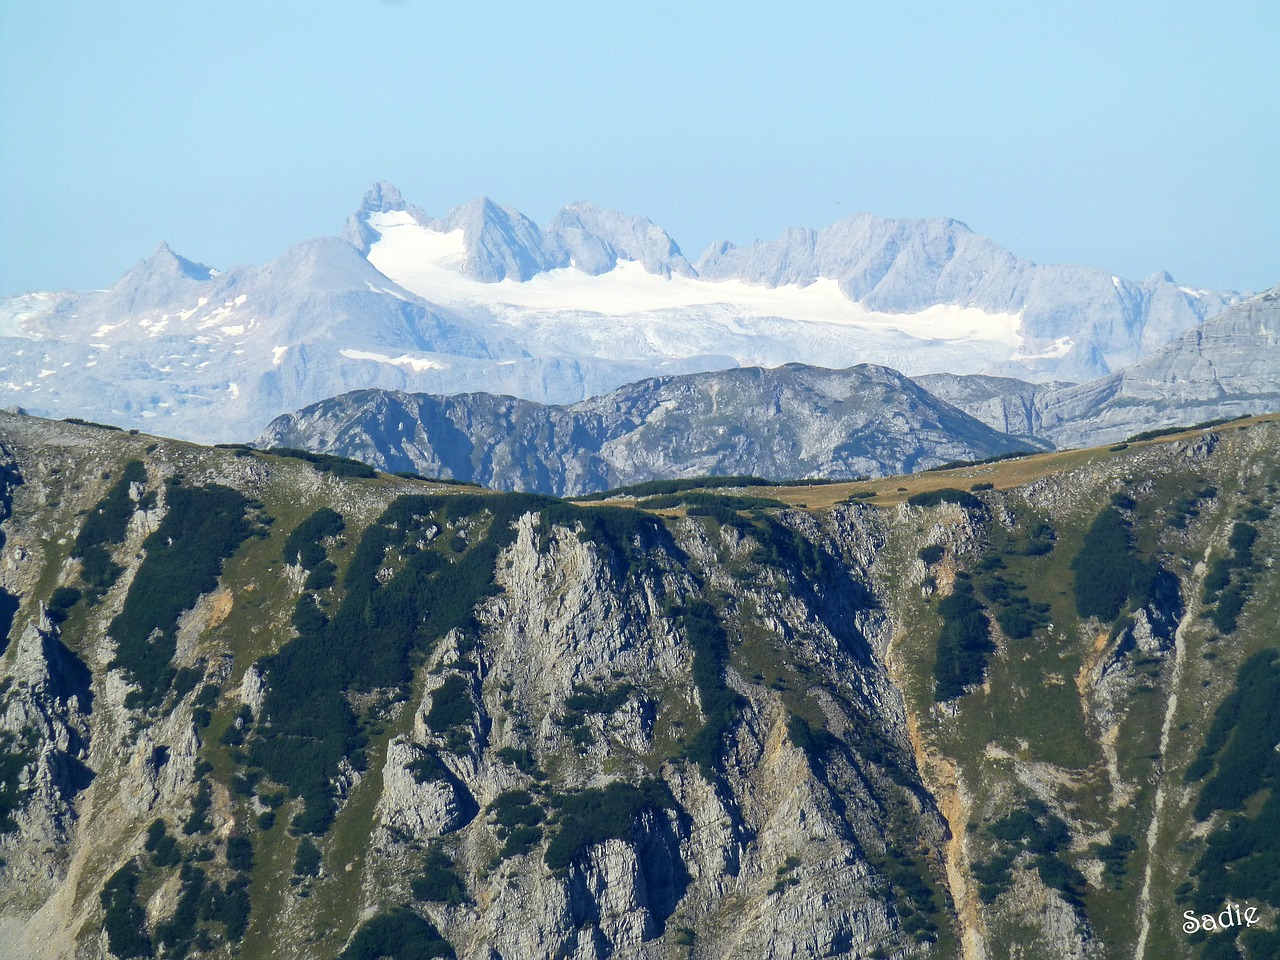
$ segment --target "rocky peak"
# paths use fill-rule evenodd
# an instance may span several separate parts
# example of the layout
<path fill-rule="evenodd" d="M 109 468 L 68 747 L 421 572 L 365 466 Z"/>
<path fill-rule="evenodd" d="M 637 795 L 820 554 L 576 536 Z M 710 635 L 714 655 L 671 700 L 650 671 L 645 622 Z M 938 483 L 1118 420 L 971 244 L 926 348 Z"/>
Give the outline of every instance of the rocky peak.
<path fill-rule="evenodd" d="M 683 255 L 675 242 L 666 232 L 646 218 L 623 214 L 583 200 L 563 208 L 546 230 L 547 237 L 565 250 L 575 268 L 594 275 L 613 269 L 619 259 L 640 262 L 648 272 L 667 277 L 672 275 L 695 276 L 696 272 Z"/>

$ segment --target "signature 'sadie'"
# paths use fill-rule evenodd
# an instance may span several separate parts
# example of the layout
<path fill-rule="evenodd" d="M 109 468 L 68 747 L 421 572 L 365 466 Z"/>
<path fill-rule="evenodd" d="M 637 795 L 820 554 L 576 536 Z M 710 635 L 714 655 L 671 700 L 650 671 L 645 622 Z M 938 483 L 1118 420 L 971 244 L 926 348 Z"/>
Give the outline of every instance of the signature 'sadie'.
<path fill-rule="evenodd" d="M 1241 906 L 1228 901 L 1221 912 L 1216 915 L 1208 914 L 1196 915 L 1191 909 L 1183 913 L 1184 921 L 1182 928 L 1184 932 L 1189 934 L 1201 931 L 1209 932 L 1243 926 L 1251 927 L 1259 922 L 1258 908 L 1252 907 L 1245 908 L 1242 913 Z"/>

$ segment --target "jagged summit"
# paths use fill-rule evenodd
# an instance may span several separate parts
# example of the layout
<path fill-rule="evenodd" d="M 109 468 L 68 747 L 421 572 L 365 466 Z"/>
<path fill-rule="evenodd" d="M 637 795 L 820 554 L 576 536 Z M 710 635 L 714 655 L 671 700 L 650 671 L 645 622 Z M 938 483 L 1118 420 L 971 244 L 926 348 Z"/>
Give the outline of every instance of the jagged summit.
<path fill-rule="evenodd" d="M 209 280 L 216 273 L 211 267 L 184 257 L 176 252 L 166 241 L 162 241 L 151 256 L 139 262 L 120 282 L 133 275 L 166 273 L 172 275 L 178 275 L 197 282 Z"/>

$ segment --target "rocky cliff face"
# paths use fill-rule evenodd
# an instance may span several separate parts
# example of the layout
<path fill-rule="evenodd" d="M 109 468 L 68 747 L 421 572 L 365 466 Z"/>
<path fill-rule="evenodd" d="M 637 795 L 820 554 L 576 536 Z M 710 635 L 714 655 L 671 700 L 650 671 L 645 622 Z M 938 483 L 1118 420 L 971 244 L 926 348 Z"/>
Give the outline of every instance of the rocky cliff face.
<path fill-rule="evenodd" d="M 1056 470 L 1042 459 L 856 486 L 679 495 L 673 505 L 589 506 L 391 478 L 343 476 L 344 464 L 202 447 L 0 414 L 10 479 L 0 584 L 16 601 L 0 683 L 0 957 L 120 956 L 577 958 L 990 957 L 1191 957 L 1199 947 L 1177 932 L 1178 896 L 1220 814 L 1188 815 L 1203 791 L 1183 774 L 1206 749 L 1209 722 L 1249 656 L 1273 643 L 1276 423 L 1085 455 Z M 1125 585 L 1113 609 L 1082 571 L 1105 563 Z M 927 491 L 986 477 L 994 489 Z"/>

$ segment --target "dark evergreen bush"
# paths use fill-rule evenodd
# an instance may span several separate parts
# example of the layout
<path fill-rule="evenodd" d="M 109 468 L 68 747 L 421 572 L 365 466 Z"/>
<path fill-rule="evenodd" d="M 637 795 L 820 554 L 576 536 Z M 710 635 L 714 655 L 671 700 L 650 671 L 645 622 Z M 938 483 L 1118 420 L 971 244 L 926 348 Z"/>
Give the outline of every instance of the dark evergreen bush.
<path fill-rule="evenodd" d="M 305 877 L 314 877 L 319 876 L 322 862 L 321 852 L 309 838 L 305 836 L 300 840 L 296 853 L 293 872 L 296 876 Z"/>
<path fill-rule="evenodd" d="M 160 867 L 176 866 L 181 860 L 181 850 L 177 842 L 167 831 L 167 827 L 164 821 L 158 819 L 150 825 L 144 849 L 151 853 L 152 863 Z"/>
<path fill-rule="evenodd" d="M 724 673 L 729 659 L 728 640 L 714 607 L 705 600 L 699 600 L 677 612 L 677 622 L 684 631 L 693 650 L 692 674 L 695 686 L 698 691 L 705 722 L 690 739 L 685 753 L 699 764 L 707 778 L 715 777 L 715 766 L 721 758 L 725 737 L 741 708 L 742 698 L 727 686 Z"/>
<path fill-rule="evenodd" d="M 1206 846 L 1193 871 L 1196 882 L 1191 902 L 1197 913 L 1211 911 L 1226 899 L 1260 899 L 1280 908 L 1280 756 L 1273 747 L 1280 739 L 1280 652 L 1270 648 L 1253 655 L 1240 667 L 1235 688 L 1217 709 L 1203 747 L 1185 775 L 1189 782 L 1204 780 L 1193 814 L 1202 821 L 1219 811 L 1227 813 L 1208 836 Z"/>
<path fill-rule="evenodd" d="M 611 839 L 631 840 L 637 819 L 646 811 L 654 811 L 673 806 L 674 802 L 664 783 L 658 780 L 648 780 L 637 786 L 616 782 L 601 789 L 589 789 L 553 798 L 552 802 L 557 814 L 557 829 L 546 850 L 544 861 L 554 870 L 563 870 L 590 846 Z"/>
<path fill-rule="evenodd" d="M 577 499 L 584 501 L 597 501 L 622 496 L 642 498 L 681 493 L 688 490 L 759 486 L 771 485 L 769 481 L 758 477 L 748 476 L 723 476 L 649 481 L 586 495 Z"/>
<path fill-rule="evenodd" d="M 146 916 L 142 905 L 137 900 L 139 873 L 136 863 L 131 861 L 122 867 L 107 881 L 100 895 L 100 901 L 104 911 L 103 927 L 107 935 L 109 949 L 115 956 L 124 960 L 135 958 L 148 958 L 153 956 L 153 947 L 146 930 Z"/>
<path fill-rule="evenodd" d="M 942 627 L 939 635 L 934 671 L 936 701 L 942 702 L 960 697 L 968 686 L 982 682 L 985 675 L 987 657 L 996 648 L 990 637 L 990 626 L 983 607 L 974 594 L 972 581 L 961 575 L 956 581 L 952 594 L 939 602 L 938 611 L 942 619 Z"/>
<path fill-rule="evenodd" d="M 441 937 L 438 931 L 431 923 L 404 907 L 398 907 L 388 913 L 381 914 L 363 924 L 346 949 L 339 955 L 338 960 L 430 960 L 434 958 L 452 958 L 456 955 L 448 942 Z"/>
<path fill-rule="evenodd" d="M 1100 512 L 1085 536 L 1079 553 L 1071 565 L 1074 575 L 1074 591 L 1077 610 L 1081 618 L 1095 616 L 1105 622 L 1114 621 L 1129 596 L 1133 579 L 1140 571 L 1132 549 L 1128 523 L 1115 507 L 1107 507 Z"/>
<path fill-rule="evenodd" d="M 427 902 L 439 902 L 455 905 L 465 903 L 467 899 L 465 887 L 452 861 L 436 843 L 428 849 L 421 873 L 411 880 L 411 889 L 415 900 Z"/>
<path fill-rule="evenodd" d="M 918 555 L 922 562 L 929 566 L 931 566 L 939 562 L 945 554 L 945 548 L 941 545 L 929 545 L 919 549 Z"/>
<path fill-rule="evenodd" d="M 309 570 L 314 569 L 327 556 L 322 540 L 340 535 L 345 528 L 345 521 L 341 514 L 327 507 L 322 507 L 297 526 L 286 540 L 283 550 L 284 560 L 290 564 L 298 564 Z"/>
<path fill-rule="evenodd" d="M 200 917 L 202 905 L 206 902 L 206 874 L 201 868 L 187 864 L 182 867 L 181 874 L 182 887 L 177 906 L 171 916 L 156 926 L 156 942 L 162 949 L 164 957 L 185 958 L 195 945 L 196 927 Z"/>
<path fill-rule="evenodd" d="M 331 473 L 335 476 L 355 478 L 376 478 L 377 472 L 367 464 L 347 458 L 326 454 L 321 454 L 294 448 L 270 448 L 264 452 L 274 455 L 302 460 L 311 464 L 320 473 Z"/>
<path fill-rule="evenodd" d="M 953 488 L 942 488 L 914 494 L 907 499 L 908 505 L 927 507 L 935 506 L 945 503 L 955 503 L 967 509 L 983 509 L 982 501 L 969 492 Z"/>
<path fill-rule="evenodd" d="M 232 836 L 227 840 L 226 855 L 227 863 L 234 870 L 247 872 L 252 871 L 254 863 L 254 855 L 252 843 L 246 836 Z"/>
<path fill-rule="evenodd" d="M 173 674 L 171 660 L 175 649 L 178 617 L 193 606 L 200 595 L 215 588 L 224 562 L 249 535 L 251 529 L 245 518 L 246 501 L 238 492 L 218 484 L 191 489 L 172 483 L 167 492 L 169 510 L 158 529 L 142 543 L 146 556 L 132 582 L 121 613 L 112 622 L 108 631 L 118 645 L 113 667 L 121 667 L 140 688 L 143 705 L 157 706 L 167 694 Z"/>
<path fill-rule="evenodd" d="M 107 494 L 87 515 L 71 551 L 82 563 L 81 578 L 93 600 L 99 597 L 110 588 L 122 571 L 111 559 L 107 548 L 123 541 L 135 505 L 129 493 L 132 483 L 145 483 L 147 476 L 144 465 L 139 461 L 131 461 L 125 465 L 120 477 Z"/>
<path fill-rule="evenodd" d="M 4 654 L 10 642 L 10 634 L 15 616 L 20 604 L 20 598 L 8 592 L 5 588 L 0 588 L 0 655 Z M 50 606 L 49 611 L 50 618 L 59 623 L 58 613 L 65 619 L 65 613 Z"/>
<path fill-rule="evenodd" d="M 441 686 L 432 693 L 432 705 L 425 718 L 427 726 L 436 733 L 446 733 L 451 727 L 468 725 L 474 720 L 474 706 L 470 694 L 470 686 L 465 677 L 459 674 L 450 674 Z"/>

